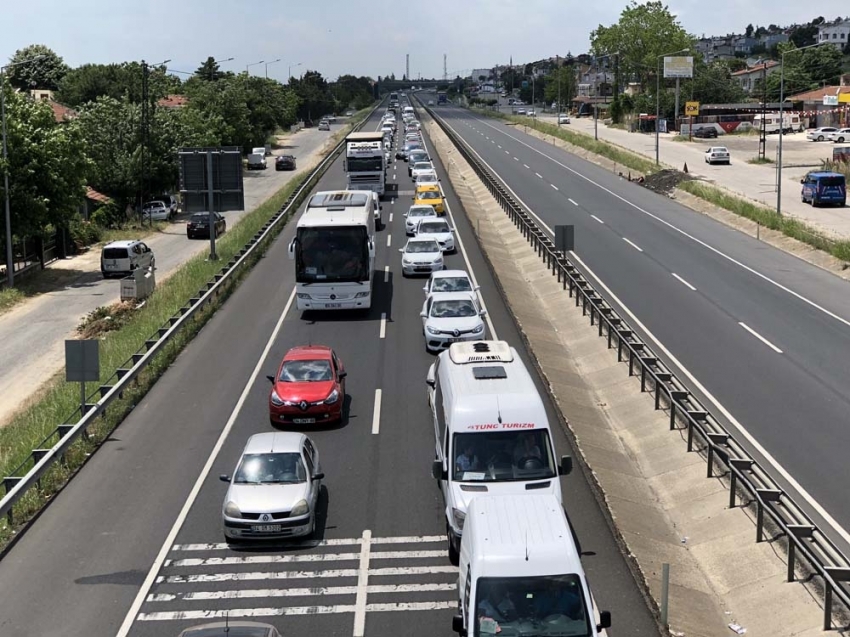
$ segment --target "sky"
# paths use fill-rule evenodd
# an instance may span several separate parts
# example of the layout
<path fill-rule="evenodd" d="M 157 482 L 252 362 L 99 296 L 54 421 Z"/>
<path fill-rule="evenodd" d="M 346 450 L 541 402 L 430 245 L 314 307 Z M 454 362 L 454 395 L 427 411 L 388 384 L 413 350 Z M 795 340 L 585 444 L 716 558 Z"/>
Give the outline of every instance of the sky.
<path fill-rule="evenodd" d="M 411 77 L 442 77 L 444 53 L 449 77 L 468 74 L 474 68 L 489 68 L 498 64 L 528 62 L 551 56 L 587 52 L 590 33 L 596 26 L 616 23 L 626 0 L 523 0 L 429 0 L 414 2 L 324 0 L 319 2 L 283 0 L 1 0 L 0 5 L 0 65 L 18 49 L 37 42 L 53 48 L 71 67 L 86 63 L 108 63 L 142 59 L 155 64 L 170 58 L 169 70 L 192 72 L 209 56 L 233 61 L 222 63 L 222 69 L 240 72 L 252 63 L 282 60 L 268 66 L 268 76 L 285 82 L 291 64 L 293 76 L 315 69 L 331 80 L 342 74 L 403 77 L 406 54 L 410 54 Z M 815 13 L 802 3 L 761 0 L 674 0 L 667 4 L 688 32 L 697 36 L 741 33 L 748 23 L 785 25 L 809 21 L 821 14 L 829 21 L 850 11 L 845 0 L 819 0 Z M 253 74 L 265 74 L 265 63 L 250 67 Z"/>

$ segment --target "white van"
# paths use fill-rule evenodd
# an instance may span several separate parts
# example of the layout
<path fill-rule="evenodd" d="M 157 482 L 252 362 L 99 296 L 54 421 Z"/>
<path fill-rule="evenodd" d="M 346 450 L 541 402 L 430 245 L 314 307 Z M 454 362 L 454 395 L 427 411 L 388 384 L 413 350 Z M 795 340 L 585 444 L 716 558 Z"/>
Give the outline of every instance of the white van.
<path fill-rule="evenodd" d="M 136 240 L 123 240 L 112 242 L 103 247 L 101 257 L 101 273 L 106 278 L 117 275 L 124 276 L 131 274 L 135 270 L 141 268 L 155 268 L 155 258 L 151 249 L 143 242 Z"/>
<path fill-rule="evenodd" d="M 551 494 L 561 501 L 560 475 L 567 475 L 572 469 L 572 458 L 564 455 L 557 464 L 549 423 L 544 405 L 531 376 L 515 350 L 503 341 L 456 342 L 439 355 L 428 371 L 427 382 L 435 436 L 435 458 L 431 475 L 438 480 L 444 497 L 450 563 L 457 564 L 461 537 L 469 502 L 482 494 Z"/>
<path fill-rule="evenodd" d="M 408 115 L 415 116 L 415 111 L 413 107 L 411 106 L 405 106 L 403 110 L 403 115 Z"/>
<path fill-rule="evenodd" d="M 497 635 L 567 635 L 595 637 L 611 625 L 610 611 L 602 611 L 597 615 L 573 536 L 561 504 L 554 495 L 479 496 L 470 504 L 461 546 L 458 587 L 460 613 L 453 617 L 453 630 L 463 637 L 479 637 Z"/>

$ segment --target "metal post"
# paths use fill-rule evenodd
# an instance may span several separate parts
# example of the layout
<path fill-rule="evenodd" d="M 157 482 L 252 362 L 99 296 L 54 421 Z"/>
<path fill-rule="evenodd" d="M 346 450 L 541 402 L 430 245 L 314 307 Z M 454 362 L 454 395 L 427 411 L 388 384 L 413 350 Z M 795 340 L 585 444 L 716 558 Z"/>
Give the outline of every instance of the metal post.
<path fill-rule="evenodd" d="M 81 380 L 80 387 L 80 405 L 81 417 L 84 417 L 86 413 L 86 382 Z"/>
<path fill-rule="evenodd" d="M 678 120 L 679 105 L 680 85 L 680 79 L 678 76 L 676 79 L 675 103 L 674 118 L 674 129 L 678 131 L 678 126 L 677 128 Z"/>
<path fill-rule="evenodd" d="M 656 76 L 656 105 L 655 136 L 655 153 L 656 165 L 660 165 L 660 155 L 659 144 L 660 140 L 659 135 L 660 105 L 660 61 L 663 56 L 660 56 L 657 61 Z"/>
<path fill-rule="evenodd" d="M 777 168 L 777 207 L 776 205 L 777 215 L 781 215 L 781 185 L 782 163 L 782 155 L 784 131 L 783 109 L 784 91 L 784 57 L 786 52 L 781 53 L 780 78 L 780 90 L 779 113 L 780 128 L 779 133 Z"/>
<path fill-rule="evenodd" d="M 208 195 L 210 246 L 210 251 L 209 260 L 214 261 L 218 259 L 216 252 L 216 243 L 215 216 L 214 211 L 215 207 L 214 202 L 213 173 L 213 151 L 207 151 L 207 185 Z"/>
<path fill-rule="evenodd" d="M 0 118 L 2 118 L 2 149 L 4 165 L 4 182 L 5 216 L 7 284 L 10 290 L 14 285 L 14 260 L 12 240 L 9 183 L 9 173 L 7 149 L 7 140 L 5 106 L 5 69 L 0 67 Z"/>
<path fill-rule="evenodd" d="M 661 602 L 661 606 L 660 610 L 661 614 L 661 623 L 665 630 L 668 626 L 669 592 L 669 579 L 670 565 L 667 563 L 662 563 L 662 579 Z"/>

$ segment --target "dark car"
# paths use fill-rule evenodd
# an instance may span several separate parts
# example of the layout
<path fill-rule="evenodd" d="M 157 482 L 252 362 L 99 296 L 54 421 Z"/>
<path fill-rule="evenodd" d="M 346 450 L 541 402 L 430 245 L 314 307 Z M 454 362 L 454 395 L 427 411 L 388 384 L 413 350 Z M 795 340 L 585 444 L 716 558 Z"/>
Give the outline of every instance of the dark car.
<path fill-rule="evenodd" d="M 209 213 L 206 212 L 194 213 L 187 223 L 187 238 L 191 239 L 200 238 L 204 238 L 209 239 L 210 235 L 209 228 Z M 215 233 L 217 237 L 220 236 L 226 232 L 226 222 L 223 216 L 218 213 L 213 213 L 215 218 Z"/>
<path fill-rule="evenodd" d="M 179 637 L 280 637 L 280 634 L 272 625 L 248 621 L 240 621 L 231 620 L 227 621 L 215 622 L 184 629 L 179 635 Z"/>
<path fill-rule="evenodd" d="M 697 138 L 717 138 L 718 134 L 716 128 L 712 127 L 704 127 L 694 130 L 693 136 Z"/>
<path fill-rule="evenodd" d="M 289 170 L 296 170 L 296 158 L 292 155 L 281 155 L 276 158 L 275 163 L 275 167 L 276 171 Z"/>

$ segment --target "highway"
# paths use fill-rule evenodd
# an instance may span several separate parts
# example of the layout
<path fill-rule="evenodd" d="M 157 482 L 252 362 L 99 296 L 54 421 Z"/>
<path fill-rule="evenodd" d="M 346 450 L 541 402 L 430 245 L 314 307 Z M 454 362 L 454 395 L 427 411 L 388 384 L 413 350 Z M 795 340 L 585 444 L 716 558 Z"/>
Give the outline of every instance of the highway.
<path fill-rule="evenodd" d="M 567 223 L 575 226 L 577 265 L 636 330 L 718 416 L 845 551 L 850 549 L 850 519 L 846 487 L 850 474 L 846 458 L 850 437 L 847 421 L 850 410 L 850 302 L 845 281 L 615 175 L 610 172 L 524 133 L 521 126 L 511 126 L 450 105 L 435 109 L 547 227 Z"/>
<path fill-rule="evenodd" d="M 397 200 L 384 202 L 384 229 L 378 233 L 374 304 L 368 315 L 299 313 L 293 309 L 294 267 L 286 252 L 295 224 L 286 229 L 246 279 L 118 429 L 3 557 L 0 572 L 0 634 L 30 637 L 60 635 L 176 635 L 184 628 L 224 614 L 273 623 L 284 635 L 406 635 L 413 637 L 449 634 L 456 601 L 457 570 L 448 563 L 442 500 L 430 473 L 434 439 L 423 379 L 433 357 L 425 352 L 419 315 L 424 298 L 421 280 L 402 278 L 399 250 L 405 240 L 403 217 L 413 191 L 403 161 L 388 170 L 388 179 L 398 185 Z M 268 430 L 267 379 L 289 347 L 310 342 L 334 346 L 347 367 L 347 416 L 341 426 L 309 431 L 320 453 L 325 478 L 316 541 L 236 551 L 223 546 L 220 512 L 226 487 L 217 477 L 230 472 L 249 435 Z M 600 609 L 612 610 L 614 625 L 608 635 L 657 636 L 658 630 L 578 463 L 572 474 L 561 479 L 565 505 L 582 544 L 584 566 Z M 513 344 L 527 363 L 529 358 L 440 163 L 434 158 L 463 249 L 447 258 L 447 267 L 469 269 L 478 280 L 496 336 Z M 345 178 L 339 159 L 321 181 L 318 190 L 344 188 Z M 554 426 L 556 452 L 575 455 L 562 426 Z M 550 402 L 546 400 L 551 422 L 559 421 Z M 379 111 L 365 129 L 377 127 Z"/>

